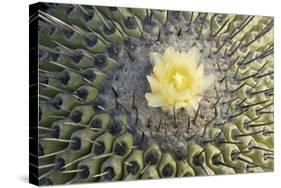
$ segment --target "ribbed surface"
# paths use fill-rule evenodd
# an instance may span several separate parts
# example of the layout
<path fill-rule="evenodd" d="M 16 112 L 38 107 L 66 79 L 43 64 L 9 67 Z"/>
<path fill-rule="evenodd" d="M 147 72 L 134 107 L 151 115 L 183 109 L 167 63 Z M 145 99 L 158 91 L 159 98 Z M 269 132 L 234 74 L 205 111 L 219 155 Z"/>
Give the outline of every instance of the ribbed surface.
<path fill-rule="evenodd" d="M 40 184 L 61 184 L 87 182 L 158 178 L 273 171 L 273 18 L 268 17 L 233 15 L 141 9 L 53 4 L 43 4 L 40 11 L 39 34 L 40 47 L 39 56 L 40 99 L 39 114 L 39 173 Z M 160 119 L 159 113 L 150 112 L 151 117 L 144 117 L 148 112 L 142 110 L 139 104 L 134 104 L 134 98 L 144 93 L 136 93 L 130 98 L 120 91 L 127 92 L 126 84 L 118 84 L 117 74 L 128 74 L 124 68 L 131 63 L 138 65 L 145 61 L 144 51 L 158 47 L 179 46 L 172 41 L 180 41 L 182 51 L 195 45 L 202 50 L 202 62 L 210 63 L 207 71 L 215 71 L 219 78 L 215 86 L 210 93 L 215 95 L 200 104 L 199 108 L 191 114 L 181 113 L 177 114 L 178 126 L 170 125 L 167 130 L 165 123 L 154 123 Z M 181 122 L 183 114 L 187 117 L 186 121 Z M 131 75 L 138 76 L 138 72 L 130 72 Z M 174 117 L 166 116 L 172 123 Z M 117 84 L 119 88 L 115 88 L 113 83 Z M 141 81 L 136 78 L 135 82 Z"/>

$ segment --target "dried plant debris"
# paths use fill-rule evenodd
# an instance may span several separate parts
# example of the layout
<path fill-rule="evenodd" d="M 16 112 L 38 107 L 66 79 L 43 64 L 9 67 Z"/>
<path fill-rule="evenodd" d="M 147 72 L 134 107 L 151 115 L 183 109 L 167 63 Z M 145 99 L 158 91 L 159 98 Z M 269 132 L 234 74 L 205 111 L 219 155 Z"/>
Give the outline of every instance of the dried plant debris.
<path fill-rule="evenodd" d="M 174 177 L 273 171 L 274 158 L 273 139 L 274 134 L 273 123 L 273 47 L 273 21 L 272 17 L 145 9 L 44 3 L 40 5 L 38 30 L 39 34 L 39 154 L 31 154 L 39 157 L 39 175 L 40 185 L 80 183 L 88 182 L 164 178 Z"/>

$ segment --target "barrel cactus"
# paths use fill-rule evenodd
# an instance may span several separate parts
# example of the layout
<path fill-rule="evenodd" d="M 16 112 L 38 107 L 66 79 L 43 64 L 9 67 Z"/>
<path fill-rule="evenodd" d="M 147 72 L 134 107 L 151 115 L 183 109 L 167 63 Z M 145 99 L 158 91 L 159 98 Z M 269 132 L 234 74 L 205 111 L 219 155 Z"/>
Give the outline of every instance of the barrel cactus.
<path fill-rule="evenodd" d="M 30 34 L 38 37 L 38 62 L 30 62 L 39 68 L 31 73 L 38 77 L 38 83 L 34 83 L 31 88 L 38 88 L 38 115 L 38 122 L 31 126 L 30 132 L 35 134 L 30 139 L 33 144 L 30 155 L 31 181 L 43 185 L 164 178 L 192 176 L 206 176 L 220 174 L 231 174 L 274 171 L 273 117 L 273 17 L 162 10 L 66 4 L 40 3 L 31 6 L 35 10 L 30 17 L 30 25 L 35 24 L 37 32 Z M 36 108 L 35 104 L 29 108 Z"/>

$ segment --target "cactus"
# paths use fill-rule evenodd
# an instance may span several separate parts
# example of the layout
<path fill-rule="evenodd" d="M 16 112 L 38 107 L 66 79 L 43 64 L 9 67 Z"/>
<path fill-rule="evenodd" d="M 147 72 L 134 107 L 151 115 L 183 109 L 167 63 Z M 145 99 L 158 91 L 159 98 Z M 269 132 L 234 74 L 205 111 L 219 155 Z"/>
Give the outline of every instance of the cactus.
<path fill-rule="evenodd" d="M 42 185 L 162 178 L 273 171 L 274 166 L 273 117 L 273 17 L 251 16 L 211 13 L 96 6 L 43 3 L 38 3 L 38 72 L 39 105 L 38 110 L 39 124 L 32 131 L 38 133 L 38 144 L 31 154 L 31 158 L 36 158 L 38 163 L 30 163 L 31 170 L 36 168 L 39 174 L 31 174 Z M 36 19 L 32 14 L 31 23 Z"/>

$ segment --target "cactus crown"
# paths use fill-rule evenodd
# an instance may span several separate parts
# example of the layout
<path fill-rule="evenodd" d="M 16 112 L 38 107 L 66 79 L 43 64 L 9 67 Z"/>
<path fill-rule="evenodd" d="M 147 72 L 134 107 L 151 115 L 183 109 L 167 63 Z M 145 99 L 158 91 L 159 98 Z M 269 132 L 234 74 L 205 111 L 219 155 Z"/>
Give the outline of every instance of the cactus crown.
<path fill-rule="evenodd" d="M 39 124 L 35 130 L 39 132 L 37 148 L 31 157 L 38 157 L 38 164 L 31 164 L 31 169 L 37 169 L 39 176 L 32 176 L 40 185 L 157 178 L 273 171 L 273 162 L 273 17 L 249 16 L 223 14 L 113 7 L 39 3 L 39 19 L 31 15 L 31 25 L 37 24 L 39 37 L 38 68 L 39 84 L 34 84 L 39 90 Z"/>

